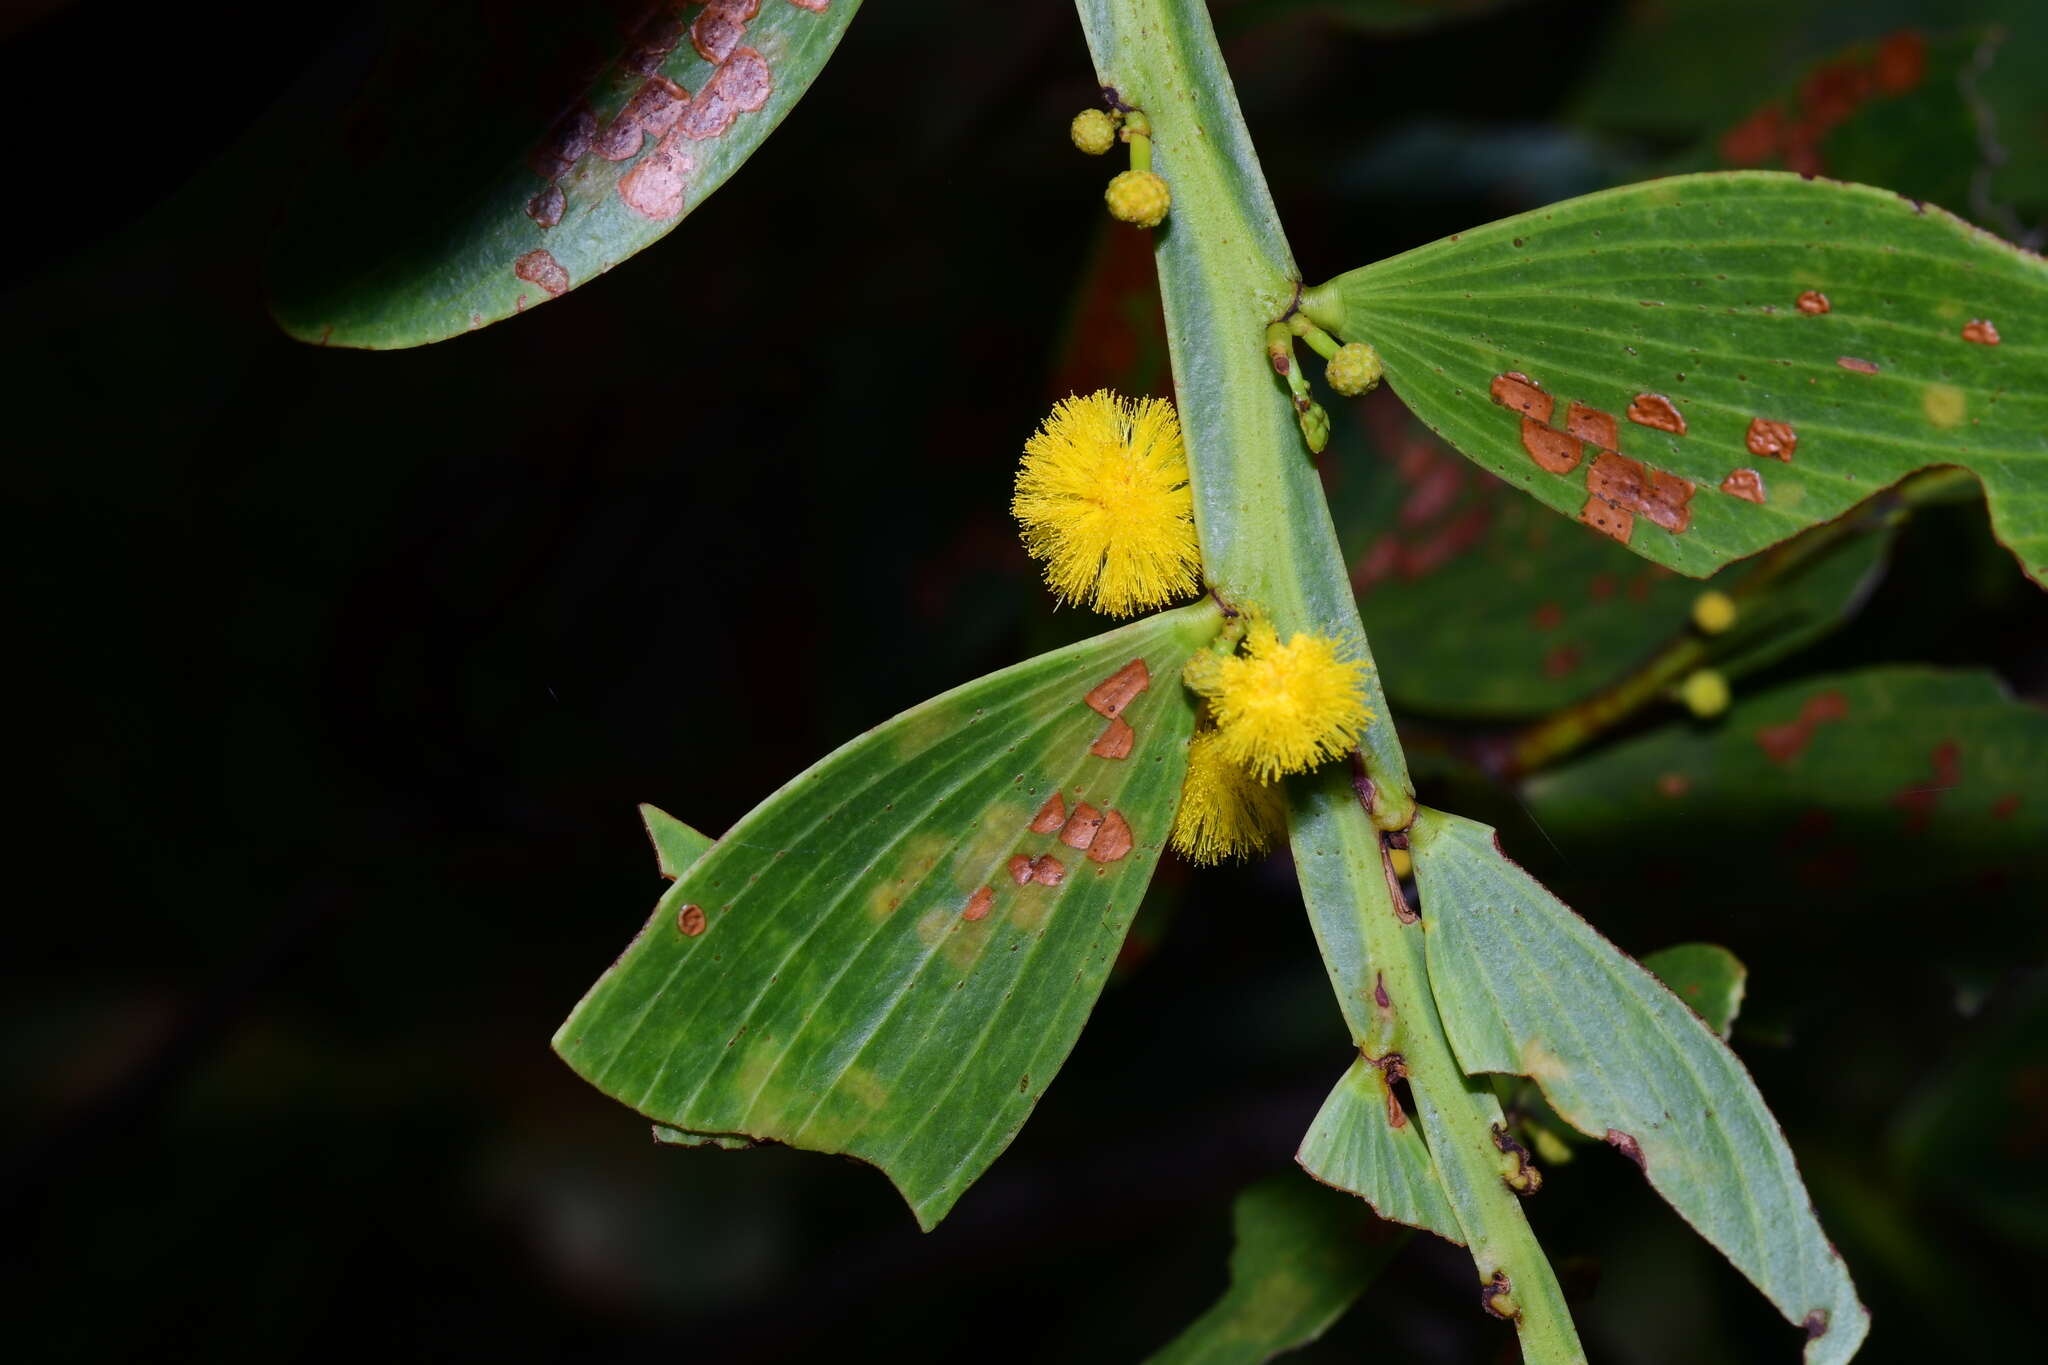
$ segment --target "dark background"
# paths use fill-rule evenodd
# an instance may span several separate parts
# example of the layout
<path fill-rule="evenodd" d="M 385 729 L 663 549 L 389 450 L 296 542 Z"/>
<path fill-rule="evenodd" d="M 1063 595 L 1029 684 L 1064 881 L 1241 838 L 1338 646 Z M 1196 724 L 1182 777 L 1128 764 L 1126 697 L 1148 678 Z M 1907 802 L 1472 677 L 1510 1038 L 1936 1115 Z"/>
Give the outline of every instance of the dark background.
<path fill-rule="evenodd" d="M 878 1173 L 824 1156 L 657 1150 L 640 1120 L 579 1082 L 546 1048 L 552 1028 L 638 925 L 659 887 L 633 804 L 646 799 L 713 833 L 848 735 L 952 685 L 1094 626 L 1041 594 L 1004 513 L 1017 448 L 1053 396 L 1155 372 L 1069 336 L 1081 268 L 1098 248 L 1103 168 L 1065 147 L 1064 122 L 1092 93 L 1086 51 L 1065 5 L 884 0 L 867 7 L 806 102 L 746 169 L 661 245 L 531 317 L 413 353 L 324 353 L 283 340 L 265 317 L 262 260 L 276 221 L 376 57 L 388 18 L 373 6 L 285 6 L 236 22 L 183 7 L 46 2 L 0 20 L 14 159 L 4 309 L 17 809 L 4 1025 L 6 1333 L 34 1359 L 423 1357 L 772 1359 L 848 1350 L 912 1358 L 1134 1358 L 1162 1343 L 1223 1287 L 1231 1193 L 1282 1168 L 1349 1051 L 1283 863 L 1193 876 L 1171 861 L 1089 1031 L 1022 1138 L 938 1231 L 922 1236 Z M 1989 892 L 1963 874 L 1940 896 L 1806 921 L 1798 903 L 1719 898 L 1709 868 L 1651 900 L 1602 882 L 1590 857 L 1544 872 L 1625 948 L 1718 938 L 1752 965 L 1751 1003 L 1737 1041 L 1795 1142 L 1822 1211 L 1879 1319 L 1865 1360 L 1990 1359 L 2041 1332 L 2042 1241 L 1982 1213 L 2048 1156 L 2048 1074 L 2040 1067 L 2039 884 Z M 1565 115 L 1628 7 L 1547 0 L 1388 37 L 1293 18 L 1231 41 L 1241 93 L 1304 269 L 1322 275 L 1657 164 L 1686 138 L 1593 136 Z M 1597 1361 L 1792 1360 L 1793 1334 L 1615 1160 L 1561 1166 L 1532 1213 L 1572 1287 Z M 1893 659 L 1987 660 L 2027 695 L 2043 688 L 2044 611 L 2015 571 L 1960 585 L 1937 569 L 1985 544 L 1980 506 L 1923 518 L 1860 620 L 1791 672 Z M 1316 1352 L 1326 1359 L 1491 1360 L 1513 1346 L 1477 1309 L 1462 1254 L 1418 1240 Z M 1933 1173 L 1900 1165 L 1894 1125 L 1926 1105 L 1961 1104 L 1958 1146 Z M 1875 6 L 1829 32 L 1873 37 L 1892 16 Z M 1973 1133 L 2009 1165 L 1974 1161 Z"/>

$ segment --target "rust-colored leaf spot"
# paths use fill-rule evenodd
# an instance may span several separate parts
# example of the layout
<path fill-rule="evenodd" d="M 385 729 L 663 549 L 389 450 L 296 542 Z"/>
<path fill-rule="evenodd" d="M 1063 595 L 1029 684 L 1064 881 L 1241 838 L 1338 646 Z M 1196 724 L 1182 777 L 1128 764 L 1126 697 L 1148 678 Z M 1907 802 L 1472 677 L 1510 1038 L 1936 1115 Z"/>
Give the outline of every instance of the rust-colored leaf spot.
<path fill-rule="evenodd" d="M 694 167 L 690 154 L 680 146 L 672 129 L 617 183 L 617 193 L 629 208 L 650 220 L 661 221 L 678 216 L 683 208 L 686 177 Z"/>
<path fill-rule="evenodd" d="M 1104 820 L 1103 813 L 1090 805 L 1083 803 L 1077 805 L 1059 833 L 1059 841 L 1070 847 L 1085 851 L 1093 843 Z"/>
<path fill-rule="evenodd" d="M 1888 95 L 1903 94 L 1918 87 L 1925 75 L 1927 42 L 1925 36 L 1915 30 L 1903 29 L 1888 35 L 1881 44 L 1872 62 L 1872 68 L 1879 90 Z"/>
<path fill-rule="evenodd" d="M 1659 794 L 1669 799 L 1677 799 L 1684 796 L 1690 791 L 1691 781 L 1685 774 L 1674 771 L 1661 774 L 1656 781 L 1656 788 Z"/>
<path fill-rule="evenodd" d="M 1646 468 L 1642 463 L 1608 451 L 1597 456 L 1588 473 L 1587 490 L 1594 497 L 1643 516 L 1673 534 L 1684 532 L 1690 525 L 1690 501 L 1696 488 L 1690 481 L 1669 473 Z"/>
<path fill-rule="evenodd" d="M 715 63 L 725 61 L 744 38 L 748 22 L 758 15 L 759 0 L 710 0 L 691 26 L 690 35 L 693 47 L 704 60 Z"/>
<path fill-rule="evenodd" d="M 1838 366 L 1844 369 L 1863 374 L 1876 374 L 1880 372 L 1879 364 L 1866 359 L 1846 355 L 1838 357 L 1837 362 Z"/>
<path fill-rule="evenodd" d="M 1612 505 L 1597 497 L 1589 497 L 1577 517 L 1584 524 L 1624 544 L 1628 544 L 1632 534 L 1634 519 L 1632 513 Z"/>
<path fill-rule="evenodd" d="M 517 277 L 537 285 L 551 296 L 559 296 L 570 288 L 569 274 L 546 249 L 537 249 L 521 256 L 514 262 L 514 272 Z"/>
<path fill-rule="evenodd" d="M 1811 737 L 1811 726 L 1795 721 L 1783 724 L 1761 727 L 1756 733 L 1756 742 L 1769 760 L 1779 764 L 1787 763 L 1803 752 Z"/>
<path fill-rule="evenodd" d="M 757 111 L 765 105 L 772 90 L 772 77 L 767 63 L 757 51 L 744 47 L 735 49 L 698 92 L 677 123 L 677 129 L 686 137 L 700 141 L 722 135 L 740 112 Z"/>
<path fill-rule="evenodd" d="M 1797 435 L 1789 423 L 1756 417 L 1751 420 L 1746 437 L 1746 448 L 1755 456 L 1776 458 L 1789 464 L 1797 445 Z"/>
<path fill-rule="evenodd" d="M 1799 312 L 1810 316 L 1826 314 L 1831 311 L 1831 304 L 1827 296 L 1819 291 L 1810 289 L 1801 293 L 1796 300 L 1796 307 Z"/>
<path fill-rule="evenodd" d="M 832 0 L 788 0 L 791 4 L 814 13 L 821 13 L 826 12 Z"/>
<path fill-rule="evenodd" d="M 1057 792 L 1051 795 L 1036 814 L 1028 827 L 1033 833 L 1050 834 L 1060 829 L 1066 822 L 1066 809 L 1062 796 Z"/>
<path fill-rule="evenodd" d="M 1104 864 L 1120 860 L 1130 852 L 1134 844 L 1133 834 L 1124 816 L 1119 811 L 1112 809 L 1103 820 L 1100 829 L 1088 847 L 1087 856 L 1093 862 Z"/>
<path fill-rule="evenodd" d="M 1526 415 L 1521 422 L 1521 439 L 1525 449 L 1535 463 L 1549 474 L 1564 475 L 1576 468 L 1583 456 L 1582 443 L 1577 437 L 1558 431 Z"/>
<path fill-rule="evenodd" d="M 677 917 L 677 928 L 684 936 L 693 937 L 702 935 L 708 927 L 708 919 L 701 906 L 694 904 L 686 904 L 680 908 Z"/>
<path fill-rule="evenodd" d="M 1011 879 L 1019 886 L 1030 884 L 1034 873 L 1034 859 L 1020 853 L 1009 859 L 1006 866 Z"/>
<path fill-rule="evenodd" d="M 597 120 L 593 110 L 579 104 L 559 120 L 543 141 L 529 156 L 528 163 L 531 169 L 544 180 L 551 183 L 561 178 L 590 148 L 597 131 Z"/>
<path fill-rule="evenodd" d="M 684 30 L 684 22 L 675 15 L 657 12 L 634 33 L 622 62 L 626 70 L 645 76 L 656 74 L 680 41 Z"/>
<path fill-rule="evenodd" d="M 1554 601 L 1541 603 L 1532 616 L 1532 623 L 1537 630 L 1546 631 L 1555 629 L 1563 624 L 1564 616 L 1561 605 Z"/>
<path fill-rule="evenodd" d="M 1754 468 L 1737 468 L 1729 473 L 1720 484 L 1721 492 L 1758 504 L 1764 504 L 1767 496 L 1761 475 Z"/>
<path fill-rule="evenodd" d="M 1566 425 L 1568 431 L 1583 442 L 1611 451 L 1619 449 L 1618 424 L 1614 415 L 1573 400 L 1568 407 Z"/>
<path fill-rule="evenodd" d="M 986 917 L 993 903 L 994 893 L 992 886 L 984 885 L 976 890 L 970 897 L 962 912 L 962 918 L 969 921 L 977 921 Z"/>
<path fill-rule="evenodd" d="M 1841 721 L 1849 715 L 1848 699 L 1841 691 L 1832 689 L 1810 697 L 1802 706 L 1799 720 L 1811 726 Z"/>
<path fill-rule="evenodd" d="M 2008 792 L 2000 796 L 1993 805 L 1990 813 L 1993 820 L 2003 821 L 2010 819 L 2017 811 L 2021 803 L 2021 795 L 2016 792 Z"/>
<path fill-rule="evenodd" d="M 1108 718 L 1117 719 L 1134 698 L 1149 687 L 1149 671 L 1143 658 L 1135 658 L 1087 693 L 1083 699 L 1089 708 Z"/>
<path fill-rule="evenodd" d="M 1031 880 L 1043 886 L 1058 886 L 1063 882 L 1065 875 L 1065 868 L 1058 858 L 1046 853 L 1037 858 L 1033 864 Z"/>
<path fill-rule="evenodd" d="M 640 152 L 646 135 L 663 136 L 675 125 L 689 97 L 686 89 L 656 74 L 643 82 L 598 139 L 594 149 L 600 157 L 613 161 L 625 161 Z"/>
<path fill-rule="evenodd" d="M 1687 424 L 1683 415 L 1666 395 L 1649 392 L 1637 394 L 1625 412 L 1630 421 L 1643 426 L 1682 436 L 1687 433 Z"/>
<path fill-rule="evenodd" d="M 1376 1004 L 1383 1010 L 1391 1008 L 1391 1001 L 1384 984 L 1383 973 L 1376 973 L 1374 996 Z"/>
<path fill-rule="evenodd" d="M 1724 134 L 1719 143 L 1720 155 L 1727 164 L 1737 167 L 1761 165 L 1772 157 L 1779 142 L 1784 113 L 1778 104 L 1771 103 Z"/>
<path fill-rule="evenodd" d="M 1578 667 L 1581 661 L 1581 651 L 1574 645 L 1564 644 L 1555 647 L 1546 653 L 1542 663 L 1542 669 L 1545 676 L 1552 679 L 1557 679 L 1568 675 Z"/>
<path fill-rule="evenodd" d="M 1518 412 L 1540 424 L 1549 422 L 1554 410 L 1555 399 L 1526 375 L 1519 372 L 1506 372 L 1493 378 L 1490 392 L 1494 402 Z"/>
<path fill-rule="evenodd" d="M 560 222 L 566 207 L 566 198 L 564 192 L 558 185 L 549 184 L 531 198 L 526 207 L 527 214 L 542 228 L 553 228 Z"/>
<path fill-rule="evenodd" d="M 1119 716 L 1112 716 L 1102 733 L 1091 746 L 1089 752 L 1093 755 L 1101 758 L 1118 760 L 1126 758 L 1131 753 L 1135 739 L 1135 733 L 1131 726 Z"/>
<path fill-rule="evenodd" d="M 1611 1128 L 1606 1131 L 1605 1140 L 1619 1152 L 1646 1173 L 1647 1169 L 1646 1159 L 1638 1141 L 1632 1134 Z"/>
<path fill-rule="evenodd" d="M 1995 325 L 1988 319 L 1974 319 L 1963 327 L 1961 335 L 1964 340 L 1981 345 L 1994 346 L 2000 344 L 2001 338 Z"/>

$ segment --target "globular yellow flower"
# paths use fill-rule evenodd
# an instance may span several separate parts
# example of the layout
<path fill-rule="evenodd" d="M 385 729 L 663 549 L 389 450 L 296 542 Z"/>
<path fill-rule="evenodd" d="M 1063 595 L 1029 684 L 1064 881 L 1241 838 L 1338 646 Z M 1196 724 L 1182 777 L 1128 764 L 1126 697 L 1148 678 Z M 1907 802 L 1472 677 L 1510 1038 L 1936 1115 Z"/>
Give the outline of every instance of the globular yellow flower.
<path fill-rule="evenodd" d="M 1711 718 L 1726 710 L 1731 700 L 1731 690 L 1724 675 L 1712 669 L 1699 669 L 1688 675 L 1681 683 L 1679 689 L 1679 698 L 1695 716 L 1704 719 Z"/>
<path fill-rule="evenodd" d="M 1208 700 L 1217 725 L 1218 751 L 1266 783 L 1286 774 L 1305 771 L 1352 751 L 1372 718 L 1363 697 L 1364 662 L 1348 656 L 1337 642 L 1322 636 L 1298 633 L 1283 645 L 1271 623 L 1254 618 L 1246 633 L 1241 653 L 1226 657 L 1200 656 L 1183 674 L 1185 684 Z"/>
<path fill-rule="evenodd" d="M 1198 590 L 1200 560 L 1185 451 L 1177 415 L 1168 400 L 1122 398 L 1106 391 L 1062 400 L 1027 443 L 1012 505 L 1028 553 L 1045 563 L 1046 582 L 1061 599 L 1119 617 L 1166 604 Z"/>
<path fill-rule="evenodd" d="M 1733 599 L 1719 590 L 1708 590 L 1695 598 L 1692 609 L 1692 617 L 1695 625 L 1703 633 L 1711 635 L 1723 633 L 1734 625 L 1738 616 L 1738 608 Z"/>
<path fill-rule="evenodd" d="M 1223 755 L 1216 730 L 1199 731 L 1190 744 L 1180 806 L 1171 833 L 1171 846 L 1193 863 L 1205 865 L 1266 852 L 1284 831 L 1285 815 L 1279 787 L 1260 783 L 1247 770 Z"/>

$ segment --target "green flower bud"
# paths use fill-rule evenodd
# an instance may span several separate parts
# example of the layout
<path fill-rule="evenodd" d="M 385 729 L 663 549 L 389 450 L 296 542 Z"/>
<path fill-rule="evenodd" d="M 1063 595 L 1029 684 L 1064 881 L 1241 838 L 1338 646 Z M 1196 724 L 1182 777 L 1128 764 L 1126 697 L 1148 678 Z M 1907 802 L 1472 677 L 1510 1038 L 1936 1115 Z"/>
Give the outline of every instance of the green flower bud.
<path fill-rule="evenodd" d="M 1107 153 L 1116 143 L 1118 129 L 1110 116 L 1101 110 L 1089 109 L 1077 114 L 1070 125 L 1070 136 L 1074 146 L 1088 155 L 1097 156 Z"/>
<path fill-rule="evenodd" d="M 1298 421 L 1310 453 L 1319 455 L 1327 444 L 1331 429 L 1328 414 L 1319 404 L 1313 403 L 1298 414 Z"/>
<path fill-rule="evenodd" d="M 1153 171 L 1125 170 L 1113 178 L 1107 187 L 1105 199 L 1111 214 L 1121 221 L 1143 228 L 1154 228 L 1162 222 L 1170 208 L 1171 194 L 1166 181 Z"/>
<path fill-rule="evenodd" d="M 1375 348 L 1368 343 L 1351 342 L 1342 346 L 1329 361 L 1326 370 L 1326 380 L 1333 391 L 1347 397 L 1362 395 L 1377 387 L 1383 375 L 1383 365 Z"/>

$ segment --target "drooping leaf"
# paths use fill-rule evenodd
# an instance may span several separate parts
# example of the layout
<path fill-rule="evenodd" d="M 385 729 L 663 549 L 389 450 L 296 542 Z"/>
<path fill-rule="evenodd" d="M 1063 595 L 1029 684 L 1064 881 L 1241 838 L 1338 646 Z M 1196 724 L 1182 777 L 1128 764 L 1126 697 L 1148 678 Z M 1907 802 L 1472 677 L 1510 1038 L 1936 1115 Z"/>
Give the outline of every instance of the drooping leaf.
<path fill-rule="evenodd" d="M 1233 1203 L 1234 1246 L 1230 1258 L 1230 1286 L 1223 1296 L 1174 1340 L 1148 1358 L 1150 1365 L 1254 1365 L 1317 1340 L 1374 1280 L 1405 1243 L 1405 1238 L 1374 1227 L 1354 1202 L 1290 1173 L 1262 1181 L 1241 1193 Z"/>
<path fill-rule="evenodd" d="M 1994 530 L 2038 582 L 2048 569 L 2048 263 L 1938 211 L 1879 190 L 1764 171 L 1678 177 L 1587 196 L 1456 235 L 1340 277 L 1304 296 L 1311 315 L 1347 336 L 1380 348 L 1390 384 L 1425 423 L 1482 466 L 1652 560 L 1697 577 L 1836 515 L 1912 470 L 1937 463 L 1967 466 L 1985 484 Z"/>
<path fill-rule="evenodd" d="M 1690 829 L 1711 828 L 1718 846 L 1743 852 L 1717 868 L 1716 895 L 1752 899 L 1772 892 L 1818 906 L 1837 904 L 1863 915 L 1876 900 L 1919 897 L 1953 887 L 1960 870 L 1988 883 L 2027 887 L 2048 876 L 2048 712 L 2014 700 L 1990 674 L 1901 665 L 1809 679 L 1738 699 L 1715 723 L 1669 725 L 1527 780 L 1521 798 L 1570 857 L 1598 847 L 1605 875 L 1619 884 L 1661 881 L 1650 866 L 1668 863 Z"/>
<path fill-rule="evenodd" d="M 1296 1160 L 1315 1180 L 1364 1199 L 1381 1218 L 1434 1233 L 1460 1246 L 1465 1240 L 1416 1121 L 1404 1111 L 1385 1071 L 1363 1056 L 1352 1063 L 1322 1106 L 1301 1143 Z"/>
<path fill-rule="evenodd" d="M 1369 635 L 1381 653 L 1384 684 L 1393 703 L 1425 714 L 1501 718 L 1544 714 L 1580 700 L 1638 666 L 1659 644 L 1686 630 L 1701 584 L 1642 561 L 1606 537 L 1563 521 L 1449 450 L 1388 395 L 1376 394 L 1359 407 L 1369 449 L 1357 455 L 1338 446 L 1332 504 Z M 1711 641 L 1711 665 L 1732 678 L 1757 670 L 1809 644 L 1849 618 L 1877 573 L 1891 534 L 1877 525 L 1772 582 L 1770 593 L 1745 601 L 1737 629 Z M 1731 565 L 1713 577 L 1712 586 L 1733 592 L 1767 567 L 1760 558 Z M 1359 425 L 1344 421 L 1340 442 Z"/>
<path fill-rule="evenodd" d="M 1647 954 L 1641 962 L 1675 995 L 1698 1014 L 1722 1039 L 1727 1039 L 1745 993 L 1747 969 L 1733 953 L 1719 945 L 1704 943 L 1678 944 Z"/>
<path fill-rule="evenodd" d="M 715 842 L 652 804 L 642 803 L 638 808 L 649 838 L 655 849 L 660 876 L 672 881 L 679 879 Z"/>
<path fill-rule="evenodd" d="M 1742 130 L 1736 148 L 1772 141 L 1813 145 L 1821 164 L 1791 167 L 1883 184 L 1935 201 L 1991 229 L 2017 237 L 2048 207 L 2048 92 L 2038 75 L 2048 57 L 2048 9 L 2033 0 L 1826 0 L 1794 5 L 1768 0 L 1663 0 L 1622 8 L 1600 61 L 1574 89 L 1576 117 L 1600 128 L 1673 137 L 1720 136 Z M 1944 199 L 1928 183 L 1967 169 L 1971 183 L 1965 198 Z M 1871 178 L 1866 157 L 1899 154 L 1904 179 Z M 1961 41 L 1975 44 L 1966 61 L 1954 63 L 1939 49 Z M 1952 140 L 1959 114 L 1968 122 L 1972 146 Z M 1928 44 L 1916 80 L 1914 41 Z M 1729 53 L 1729 60 L 1702 61 L 1701 52 Z M 1874 144 L 1878 137 L 1906 145 L 1894 149 Z M 1910 164 L 1902 159 L 1909 148 L 1924 153 Z"/>
<path fill-rule="evenodd" d="M 861 0 L 717 0 L 699 7 L 645 0 L 613 5 L 536 8 L 518 16 L 475 5 L 423 12 L 394 59 L 390 83 L 373 90 L 349 143 L 354 162 L 323 171 L 300 206 L 273 271 L 273 313 L 287 334 L 316 344 L 381 349 L 435 342 L 531 309 L 595 278 L 668 233 L 748 159 L 805 93 L 834 50 Z"/>
<path fill-rule="evenodd" d="M 1654 1188 L 1808 1336 L 1808 1365 L 1850 1360 L 1869 1328 L 1842 1261 L 1819 1226 L 1786 1141 L 1747 1072 L 1721 1039 L 1643 966 L 1626 957 L 1501 852 L 1488 826 L 1425 810 L 1410 833 L 1428 936 L 1430 978 L 1451 1043 L 1467 1072 L 1524 1075 L 1536 1081 L 1559 1116 L 1581 1131 L 1606 1140 L 1640 1167 Z"/>
<path fill-rule="evenodd" d="M 1214 604 L 1196 603 L 1001 671 L 909 711 L 839 749 L 745 816 L 663 895 L 646 927 L 556 1033 L 556 1050 L 587 1079 L 659 1123 L 691 1135 L 762 1139 L 858 1157 L 883 1168 L 929 1228 L 1014 1137 L 1078 1037 L 1151 874 L 1175 810 L 1194 713 L 1178 671 L 1219 622 Z"/>

